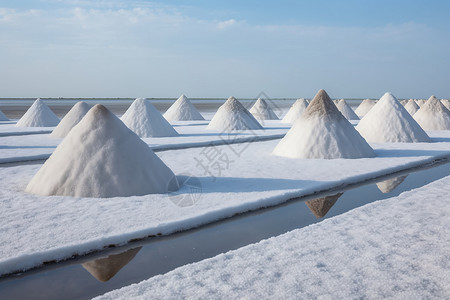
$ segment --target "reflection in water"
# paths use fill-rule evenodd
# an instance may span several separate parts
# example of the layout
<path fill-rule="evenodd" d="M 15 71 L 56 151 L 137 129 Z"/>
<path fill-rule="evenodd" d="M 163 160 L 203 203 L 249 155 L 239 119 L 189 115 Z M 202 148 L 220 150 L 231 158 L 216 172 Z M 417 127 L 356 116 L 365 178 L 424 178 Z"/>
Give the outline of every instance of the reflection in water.
<path fill-rule="evenodd" d="M 383 193 L 388 193 L 392 191 L 404 181 L 404 179 L 409 175 L 403 175 L 405 176 L 400 176 L 376 183 L 377 186 L 379 190 Z"/>
<path fill-rule="evenodd" d="M 94 260 L 83 263 L 82 266 L 94 277 L 101 282 L 105 282 L 111 279 L 115 274 L 132 260 L 142 247 L 138 247 L 126 251 L 122 253 L 108 256 L 109 257 Z"/>
<path fill-rule="evenodd" d="M 316 217 L 317 218 L 323 218 L 343 193 L 340 193 L 333 195 L 306 201 L 306 204 Z"/>

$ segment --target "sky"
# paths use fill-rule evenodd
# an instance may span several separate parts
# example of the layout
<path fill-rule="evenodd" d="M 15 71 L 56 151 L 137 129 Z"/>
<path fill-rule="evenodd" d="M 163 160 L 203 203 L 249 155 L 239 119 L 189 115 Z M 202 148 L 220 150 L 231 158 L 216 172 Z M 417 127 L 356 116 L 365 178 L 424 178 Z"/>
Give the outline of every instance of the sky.
<path fill-rule="evenodd" d="M 241 1 L 191 0 L 146 1 L 104 0 L 0 0 L 0 98 L 13 97 L 177 97 L 183 93 L 190 97 L 223 97 L 252 98 L 263 92 L 272 98 L 312 98 L 319 89 L 325 89 L 332 98 L 379 98 L 388 90 L 399 98 L 427 98 L 433 94 L 440 98 L 450 98 L 449 72 L 450 68 L 450 1 L 389 0 Z"/>

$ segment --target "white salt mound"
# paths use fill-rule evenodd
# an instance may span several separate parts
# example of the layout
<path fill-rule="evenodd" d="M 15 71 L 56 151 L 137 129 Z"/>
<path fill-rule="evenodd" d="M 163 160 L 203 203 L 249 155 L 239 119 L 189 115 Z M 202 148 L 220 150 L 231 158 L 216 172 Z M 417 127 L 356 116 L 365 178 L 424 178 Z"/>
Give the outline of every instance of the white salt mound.
<path fill-rule="evenodd" d="M 102 105 L 95 105 L 85 116 L 67 135 L 32 179 L 26 188 L 26 192 L 44 196 L 58 195 L 78 197 L 91 197 L 100 198 L 165 193 L 178 189 L 178 183 L 174 174 L 142 140 L 122 123 L 117 117 Z"/>
<path fill-rule="evenodd" d="M 366 99 L 361 102 L 361 103 L 357 108 L 355 111 L 356 115 L 360 118 L 364 117 L 376 103 L 376 100 Z"/>
<path fill-rule="evenodd" d="M 64 138 L 73 127 L 78 124 L 88 111 L 89 111 L 90 107 L 86 102 L 78 101 L 72 108 L 64 117 L 50 135 L 50 137 L 57 138 Z"/>
<path fill-rule="evenodd" d="M 8 117 L 0 110 L 0 121 L 8 121 L 9 119 L 10 118 L 6 118 Z"/>
<path fill-rule="evenodd" d="M 16 126 L 21 127 L 50 127 L 58 125 L 60 120 L 46 104 L 39 98 L 38 98 L 26 112 L 22 117 L 17 123 Z"/>
<path fill-rule="evenodd" d="M 449 111 L 450 109 L 450 100 L 448 99 L 442 99 L 441 102 Z"/>
<path fill-rule="evenodd" d="M 297 100 L 291 107 L 287 113 L 282 120 L 282 123 L 293 123 L 301 116 L 308 106 L 310 104 L 303 98 L 299 99 L 297 99 Z"/>
<path fill-rule="evenodd" d="M 165 137 L 178 136 L 178 134 L 172 126 L 150 102 L 144 98 L 137 98 L 131 105 L 121 118 L 124 124 L 128 126 L 133 131 L 141 138 L 152 137 Z"/>
<path fill-rule="evenodd" d="M 417 99 L 419 100 L 415 100 L 419 107 L 422 107 L 426 102 L 426 100 L 424 99 Z"/>
<path fill-rule="evenodd" d="M 261 125 L 247 109 L 235 98 L 232 96 L 221 106 L 220 106 L 216 113 L 211 120 L 207 127 L 207 129 L 226 131 L 241 130 L 255 130 L 264 129 Z"/>
<path fill-rule="evenodd" d="M 392 191 L 403 182 L 407 175 L 402 175 L 404 176 L 401 176 L 393 178 L 383 181 L 376 183 L 377 186 L 379 190 L 383 193 L 388 193 Z"/>
<path fill-rule="evenodd" d="M 419 110 L 419 107 L 416 102 L 412 99 L 410 99 L 404 106 L 408 113 L 412 116 Z"/>
<path fill-rule="evenodd" d="M 275 113 L 270 107 L 264 99 L 258 98 L 254 105 L 253 105 L 249 111 L 257 120 L 279 120 L 278 116 Z"/>
<path fill-rule="evenodd" d="M 430 142 L 431 140 L 425 132 L 400 103 L 391 93 L 385 93 L 371 110 L 361 119 L 356 128 L 368 142 L 381 143 L 393 143 L 404 142 L 408 143 L 413 142 Z"/>
<path fill-rule="evenodd" d="M 435 96 L 431 96 L 423 106 L 414 114 L 414 118 L 420 126 L 426 130 L 450 130 L 450 112 Z"/>
<path fill-rule="evenodd" d="M 163 115 L 166 120 L 171 121 L 179 121 L 200 120 L 204 120 L 203 116 L 200 113 L 189 100 L 184 94 L 179 97 Z"/>
<path fill-rule="evenodd" d="M 341 99 L 336 105 L 336 106 L 338 109 L 347 120 L 359 120 L 359 118 L 353 110 L 346 102 L 344 99 Z"/>
<path fill-rule="evenodd" d="M 321 89 L 313 99 L 304 113 L 293 125 L 286 135 L 274 149 L 273 154 L 293 158 L 331 159 L 338 158 L 351 158 L 374 157 L 374 151 L 355 129 L 347 119 L 341 114 L 325 91 Z"/>

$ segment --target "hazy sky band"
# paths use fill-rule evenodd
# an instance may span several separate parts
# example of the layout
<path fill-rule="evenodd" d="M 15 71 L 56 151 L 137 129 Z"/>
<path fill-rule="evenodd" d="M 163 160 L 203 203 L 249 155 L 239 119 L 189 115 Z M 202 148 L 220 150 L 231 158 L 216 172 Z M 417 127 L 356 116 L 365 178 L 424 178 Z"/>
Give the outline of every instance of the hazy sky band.
<path fill-rule="evenodd" d="M 433 94 L 441 98 L 450 97 L 447 74 L 450 66 L 448 51 L 450 44 L 449 24 L 450 1 L 173 1 L 156 2 L 148 1 L 69 1 L 44 0 L 40 1 L 0 1 L 0 78 L 2 82 L 2 97 L 176 97 L 183 93 L 192 97 L 253 97 L 263 90 L 271 97 L 312 97 L 318 89 L 325 88 L 332 97 L 379 98 L 387 90 L 402 98 L 426 98 Z"/>

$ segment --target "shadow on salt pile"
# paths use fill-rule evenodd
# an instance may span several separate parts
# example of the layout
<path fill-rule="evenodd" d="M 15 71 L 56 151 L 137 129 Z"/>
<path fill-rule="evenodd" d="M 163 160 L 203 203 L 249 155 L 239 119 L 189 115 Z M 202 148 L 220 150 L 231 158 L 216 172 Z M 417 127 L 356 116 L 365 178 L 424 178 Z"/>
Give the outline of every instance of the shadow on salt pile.
<path fill-rule="evenodd" d="M 415 150 L 407 149 L 376 149 L 375 152 L 377 157 L 406 157 L 427 156 L 437 156 L 444 153 L 448 153 L 448 151 L 432 150 L 427 150 L 419 149 Z"/>
<path fill-rule="evenodd" d="M 135 257 L 142 247 L 137 247 L 126 251 L 119 254 L 114 254 L 104 258 L 101 258 L 86 262 L 82 264 L 83 268 L 87 270 L 94 278 L 101 282 L 107 282 L 113 277 L 125 266 Z"/>
<path fill-rule="evenodd" d="M 338 193 L 336 194 L 320 198 L 305 201 L 305 203 L 308 207 L 318 219 L 324 217 L 333 206 L 335 204 L 339 197 L 341 197 L 343 193 Z"/>

